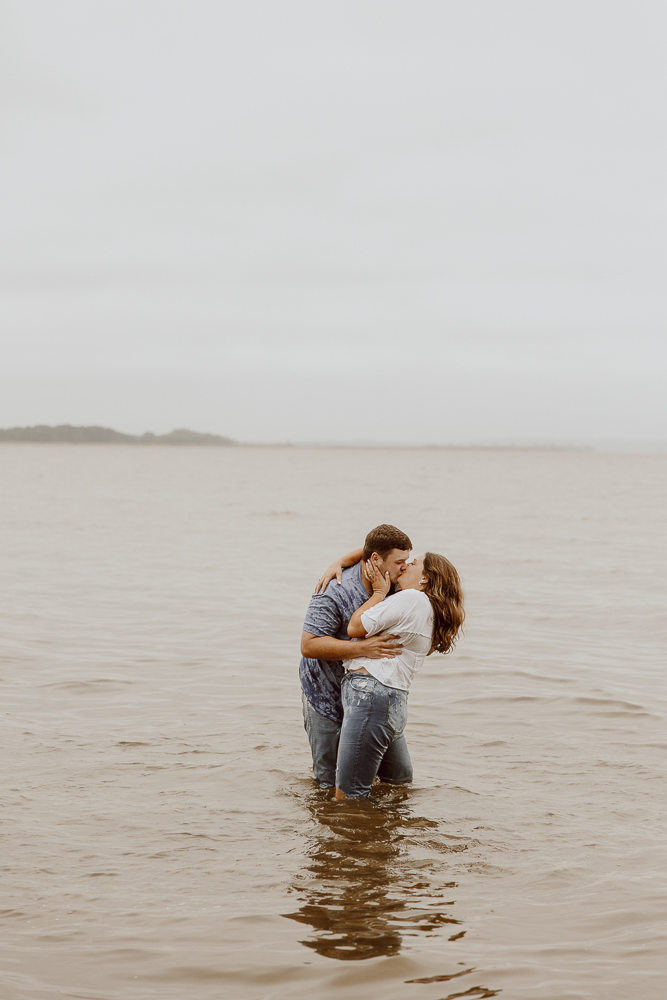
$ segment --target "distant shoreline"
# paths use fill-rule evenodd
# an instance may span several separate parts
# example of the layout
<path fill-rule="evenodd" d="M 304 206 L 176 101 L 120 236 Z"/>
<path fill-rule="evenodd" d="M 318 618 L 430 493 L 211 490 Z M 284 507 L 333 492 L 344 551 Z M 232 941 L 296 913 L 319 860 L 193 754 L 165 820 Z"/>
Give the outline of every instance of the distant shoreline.
<path fill-rule="evenodd" d="M 351 442 L 329 441 L 266 442 L 240 441 L 225 436 L 193 431 L 181 428 L 160 436 L 150 432 L 139 435 L 126 434 L 102 426 L 38 425 L 31 427 L 16 427 L 0 430 L 0 444 L 114 444 L 176 446 L 202 446 L 248 448 L 344 450 L 403 450 L 520 452 L 525 451 L 648 454 L 667 454 L 667 441 L 623 441 L 601 440 L 559 443 L 522 441 L 474 443 L 408 443 L 361 441 Z"/>
<path fill-rule="evenodd" d="M 159 435 L 147 432 L 142 435 L 129 435 L 102 426 L 38 425 L 31 427 L 17 427 L 6 429 L 0 429 L 0 442 L 23 443 L 115 444 L 128 444 L 139 445 L 154 444 L 165 445 L 230 446 L 237 444 L 232 439 L 218 435 L 197 432 L 186 429 L 177 429 L 167 434 Z"/>

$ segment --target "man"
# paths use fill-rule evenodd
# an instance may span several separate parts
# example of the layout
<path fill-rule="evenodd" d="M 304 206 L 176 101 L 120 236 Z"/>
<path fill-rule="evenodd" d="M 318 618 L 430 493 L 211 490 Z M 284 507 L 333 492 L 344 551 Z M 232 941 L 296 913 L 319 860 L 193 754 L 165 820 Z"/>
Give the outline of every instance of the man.
<path fill-rule="evenodd" d="M 314 777 L 322 789 L 335 786 L 336 761 L 343 714 L 340 689 L 344 673 L 342 660 L 366 656 L 376 659 L 394 657 L 401 648 L 390 636 L 377 637 L 350 642 L 346 631 L 352 614 L 372 595 L 372 586 L 365 569 L 365 562 L 371 560 L 383 575 L 388 572 L 392 585 L 396 584 L 408 561 L 412 544 L 408 535 L 391 525 L 383 524 L 372 530 L 367 536 L 362 550 L 351 554 L 341 562 L 355 562 L 338 573 L 338 582 L 332 579 L 324 591 L 313 595 L 305 619 L 301 645 L 300 675 L 304 721 L 312 752 Z M 392 783 L 404 783 L 412 780 L 412 767 L 404 735 L 390 746 L 377 774 L 382 780 Z"/>

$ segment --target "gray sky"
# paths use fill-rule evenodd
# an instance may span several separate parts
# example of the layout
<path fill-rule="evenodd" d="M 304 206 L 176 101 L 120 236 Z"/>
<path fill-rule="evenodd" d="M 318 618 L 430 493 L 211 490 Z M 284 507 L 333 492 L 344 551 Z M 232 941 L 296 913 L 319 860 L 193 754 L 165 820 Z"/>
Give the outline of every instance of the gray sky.
<path fill-rule="evenodd" d="M 667 125 L 665 121 L 667 9 L 663 3 L 630 0 L 288 0 L 3 0 L 0 33 L 2 80 L 2 366 L 0 372 L 0 426 L 41 423 L 102 423 L 131 433 L 185 426 L 246 440 L 452 442 L 667 439 L 666 236 Z"/>

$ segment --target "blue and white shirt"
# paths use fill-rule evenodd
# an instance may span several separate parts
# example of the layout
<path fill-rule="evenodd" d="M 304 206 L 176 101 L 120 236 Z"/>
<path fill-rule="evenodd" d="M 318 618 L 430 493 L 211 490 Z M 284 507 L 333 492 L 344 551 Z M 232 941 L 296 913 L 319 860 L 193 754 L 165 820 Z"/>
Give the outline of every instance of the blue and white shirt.
<path fill-rule="evenodd" d="M 361 579 L 361 562 L 342 571 L 342 584 L 338 584 L 335 578 L 329 583 L 324 593 L 314 594 L 310 602 L 303 627 L 305 631 L 317 636 L 328 636 L 348 641 L 347 627 L 354 612 L 370 598 Z M 343 716 L 340 687 L 345 671 L 341 660 L 328 661 L 301 657 L 299 672 L 301 685 L 306 698 L 319 713 L 342 724 Z"/>

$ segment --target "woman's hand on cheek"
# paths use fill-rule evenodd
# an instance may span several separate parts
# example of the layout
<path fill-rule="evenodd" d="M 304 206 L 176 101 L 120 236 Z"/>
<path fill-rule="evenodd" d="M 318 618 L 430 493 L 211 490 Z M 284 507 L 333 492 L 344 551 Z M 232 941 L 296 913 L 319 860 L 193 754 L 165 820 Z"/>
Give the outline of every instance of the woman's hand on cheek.
<path fill-rule="evenodd" d="M 374 596 L 379 595 L 384 598 L 389 592 L 391 585 L 391 581 L 388 572 L 383 573 L 370 559 L 366 563 L 366 572 L 372 587 Z"/>

